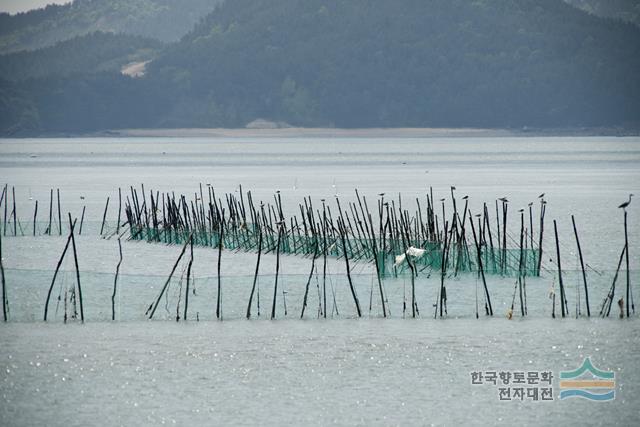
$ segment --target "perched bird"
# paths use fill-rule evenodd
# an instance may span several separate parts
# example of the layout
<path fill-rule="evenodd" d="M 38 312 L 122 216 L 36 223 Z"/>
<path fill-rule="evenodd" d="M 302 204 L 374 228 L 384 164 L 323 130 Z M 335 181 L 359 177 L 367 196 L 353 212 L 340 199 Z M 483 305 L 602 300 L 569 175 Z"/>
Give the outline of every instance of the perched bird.
<path fill-rule="evenodd" d="M 545 195 L 545 193 L 543 193 L 539 195 L 538 198 L 543 198 Z"/>
<path fill-rule="evenodd" d="M 527 204 L 529 205 L 527 206 L 530 206 L 530 208 L 533 204 L 533 202 L 531 202 Z"/>
<path fill-rule="evenodd" d="M 627 202 L 625 202 L 618 206 L 618 208 L 626 209 L 629 205 L 631 201 L 633 194 L 629 194 L 629 198 Z"/>

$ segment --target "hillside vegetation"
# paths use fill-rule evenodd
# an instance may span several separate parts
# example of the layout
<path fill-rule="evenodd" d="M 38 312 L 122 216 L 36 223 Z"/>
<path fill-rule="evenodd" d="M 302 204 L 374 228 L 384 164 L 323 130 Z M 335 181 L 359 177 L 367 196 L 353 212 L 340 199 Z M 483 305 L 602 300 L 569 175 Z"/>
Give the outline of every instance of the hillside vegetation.
<path fill-rule="evenodd" d="M 50 5 L 45 8 L 14 15 L 0 14 L 0 53 L 16 52 L 22 50 L 32 50 L 53 45 L 58 42 L 95 32 L 123 33 L 142 36 L 168 42 L 177 40 L 191 29 L 203 16 L 212 11 L 221 0 L 75 0 L 71 3 L 63 5 Z"/>
<path fill-rule="evenodd" d="M 633 25 L 588 14 L 560 0 L 401 0 L 393 2 L 382 0 L 236 0 L 224 2 L 178 42 L 166 45 L 148 66 L 145 78 L 131 79 L 114 72 L 90 73 L 68 77 L 59 75 L 19 82 L 0 82 L 2 128 L 5 134 L 80 132 L 129 127 L 241 127 L 258 118 L 304 126 L 367 127 L 485 127 L 495 128 L 640 127 L 640 29 Z"/>
<path fill-rule="evenodd" d="M 135 61 L 150 60 L 163 45 L 158 41 L 135 36 L 97 32 L 67 40 L 59 43 L 52 47 L 42 48 L 35 51 L 24 51 L 0 56 L 0 78 L 15 81 L 36 78 L 93 74 L 101 72 L 119 72 L 124 65 Z"/>

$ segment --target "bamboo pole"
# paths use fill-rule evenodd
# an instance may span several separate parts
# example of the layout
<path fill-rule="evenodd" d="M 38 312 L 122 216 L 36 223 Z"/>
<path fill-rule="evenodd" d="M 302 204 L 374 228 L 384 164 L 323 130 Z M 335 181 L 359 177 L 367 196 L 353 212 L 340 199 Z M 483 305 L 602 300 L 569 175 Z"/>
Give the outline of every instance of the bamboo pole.
<path fill-rule="evenodd" d="M 51 189 L 50 192 L 50 198 L 49 215 L 48 234 L 51 235 L 52 229 L 52 225 L 53 205 L 53 189 Z"/>
<path fill-rule="evenodd" d="M 120 267 L 123 260 L 121 241 L 120 237 L 118 237 L 119 256 L 119 260 L 116 267 L 115 278 L 114 276 L 113 292 L 111 297 L 112 313 L 112 321 L 116 320 L 115 319 L 115 300 L 117 289 L 117 282 L 118 280 Z"/>
<path fill-rule="evenodd" d="M 481 247 L 476 236 L 475 226 L 474 228 L 473 220 L 471 220 L 472 232 L 477 253 L 478 265 L 484 288 L 486 300 L 488 305 L 488 308 L 485 304 L 485 310 L 487 315 L 493 316 L 493 312 L 491 300 L 486 281 L 482 260 Z M 471 212 L 469 215 L 471 216 Z"/>
<path fill-rule="evenodd" d="M 280 261 L 280 247 L 282 235 L 282 223 L 278 221 L 278 234 L 276 248 L 276 267 L 274 289 L 271 316 L 271 320 L 274 320 L 276 316 L 276 309 L 277 295 L 278 281 Z"/>
<path fill-rule="evenodd" d="M 38 209 L 38 202 L 36 199 L 34 212 L 33 227 L 33 236 L 37 235 L 36 234 L 37 215 Z"/>
<path fill-rule="evenodd" d="M 590 309 L 588 289 L 587 281 L 582 252 L 575 221 L 574 215 L 571 216 L 578 251 L 582 274 L 584 287 L 586 306 L 587 312 L 587 316 L 590 317 Z"/>
<path fill-rule="evenodd" d="M 192 238 L 192 234 L 191 233 L 187 239 L 186 239 L 179 256 L 174 265 L 167 279 L 154 303 L 148 308 L 147 313 L 150 311 L 149 319 L 152 319 L 158 306 L 161 299 L 164 294 L 177 267 L 186 250 L 187 246 Z"/>
<path fill-rule="evenodd" d="M 71 215 L 72 214 L 68 213 L 71 238 L 73 254 L 77 281 L 78 294 L 80 309 L 81 322 L 84 323 L 83 299 L 82 294 L 82 290 L 81 285 L 79 268 L 77 256 L 77 252 L 74 234 L 74 227 L 75 221 L 72 221 Z"/>
<path fill-rule="evenodd" d="M 627 212 L 624 208 L 624 224 L 625 242 L 626 254 L 625 252 L 626 272 L 626 313 L 627 319 L 630 315 L 630 280 L 629 257 L 629 246 L 628 242 L 627 221 Z"/>
<path fill-rule="evenodd" d="M 258 241 L 258 252 L 255 271 L 254 276 L 252 288 L 247 308 L 246 317 L 249 320 L 251 316 L 251 311 L 253 298 L 257 283 L 259 272 L 260 262 L 262 250 L 263 242 L 263 234 L 260 229 L 259 220 L 258 223 L 258 234 L 259 232 Z"/>
<path fill-rule="evenodd" d="M 520 302 L 521 314 L 524 318 L 525 314 L 523 295 L 523 286 L 522 282 L 523 276 L 523 270 L 524 248 L 524 213 L 525 212 L 521 211 L 521 220 L 520 243 L 520 254 L 519 261 L 518 278 L 519 298 Z"/>
<path fill-rule="evenodd" d="M 558 276 L 560 292 L 561 313 L 563 319 L 565 316 L 565 295 L 562 276 L 562 272 L 560 254 L 560 250 L 557 229 L 557 224 L 555 219 L 554 222 L 554 230 L 557 256 Z"/>
<path fill-rule="evenodd" d="M 314 253 L 312 257 L 311 269 L 308 278 L 305 289 L 300 319 L 304 318 L 304 313 L 307 306 L 307 301 L 310 283 L 313 276 L 313 273 L 315 269 L 315 263 L 318 251 L 318 245 L 316 237 L 314 232 Z"/>
<path fill-rule="evenodd" d="M 71 242 L 71 232 L 67 239 L 65 246 L 56 266 L 52 280 L 50 286 L 48 290 L 44 311 L 44 316 L 43 320 L 47 322 L 48 308 L 51 295 L 55 282 L 57 276 L 60 268 L 69 246 Z M 72 226 L 72 227 L 76 224 L 73 224 Z"/>
<path fill-rule="evenodd" d="M 361 317 L 361 311 L 359 302 L 352 280 L 350 270 L 349 260 L 345 238 L 346 231 L 344 227 L 344 224 L 341 219 L 338 219 L 338 224 L 340 231 L 340 236 L 342 241 L 345 261 L 347 278 L 349 283 L 350 290 L 355 304 L 358 317 Z"/>
<path fill-rule="evenodd" d="M 222 314 L 222 310 L 221 303 L 222 305 L 221 296 L 221 290 L 222 292 L 221 283 L 221 259 L 223 247 L 224 231 L 224 207 L 222 211 L 221 223 L 219 227 L 218 257 L 217 264 L 217 287 L 216 310 L 216 318 L 221 320 Z"/>
<path fill-rule="evenodd" d="M 187 269 L 186 289 L 185 292 L 185 303 L 183 317 L 184 321 L 188 320 L 188 304 L 190 287 L 191 273 L 192 266 L 194 258 L 193 253 L 193 238 L 190 239 L 190 257 Z"/>
<path fill-rule="evenodd" d="M 106 218 L 109 202 L 110 197 L 107 197 L 107 201 L 106 202 L 104 211 L 103 216 L 100 232 L 100 236 L 102 236 L 104 229 Z"/>
<path fill-rule="evenodd" d="M 83 206 L 81 217 L 80 225 L 79 228 L 78 235 L 81 235 L 82 231 L 83 224 L 85 213 L 86 206 Z"/>
<path fill-rule="evenodd" d="M 119 186 L 118 191 L 119 199 L 118 216 L 117 220 L 116 233 L 119 234 L 120 227 L 121 223 L 121 214 L 122 200 L 122 196 L 121 189 Z"/>
<path fill-rule="evenodd" d="M 15 191 L 15 187 L 12 186 L 12 197 L 13 209 L 12 213 L 13 217 L 14 235 L 15 236 L 17 236 L 17 223 L 16 204 Z"/>
<path fill-rule="evenodd" d="M 0 276 L 2 283 L 2 295 L 3 317 L 3 322 L 7 322 L 8 318 L 7 307 L 8 307 L 8 303 L 6 287 L 6 283 L 4 267 L 2 259 L 2 237 L 0 232 Z"/>
<path fill-rule="evenodd" d="M 62 231 L 61 214 L 60 192 L 60 190 L 59 189 L 60 188 L 56 189 L 57 193 L 57 203 L 58 215 L 59 235 L 62 235 Z"/>

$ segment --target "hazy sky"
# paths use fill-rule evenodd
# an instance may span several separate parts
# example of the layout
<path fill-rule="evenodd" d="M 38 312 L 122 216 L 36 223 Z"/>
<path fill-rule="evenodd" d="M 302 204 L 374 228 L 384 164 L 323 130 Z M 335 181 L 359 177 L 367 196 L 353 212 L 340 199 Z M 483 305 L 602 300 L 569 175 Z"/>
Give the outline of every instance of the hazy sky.
<path fill-rule="evenodd" d="M 14 13 L 23 12 L 31 9 L 44 7 L 48 4 L 60 4 L 69 3 L 71 0 L 0 0 L 0 12 L 5 12 Z"/>

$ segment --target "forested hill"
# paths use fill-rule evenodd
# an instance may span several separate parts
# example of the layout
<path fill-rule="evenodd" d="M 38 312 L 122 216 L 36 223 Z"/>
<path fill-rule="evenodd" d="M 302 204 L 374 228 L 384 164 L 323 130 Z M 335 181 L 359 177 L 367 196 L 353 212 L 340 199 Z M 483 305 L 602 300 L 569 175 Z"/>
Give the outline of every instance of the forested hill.
<path fill-rule="evenodd" d="M 34 51 L 23 51 L 4 55 L 0 55 L 0 78 L 13 81 L 37 78 L 59 76 L 85 75 L 103 72 L 120 72 L 123 66 L 130 63 L 151 60 L 164 45 L 157 40 L 128 35 L 96 32 L 61 42 L 51 47 L 42 48 Z"/>
<path fill-rule="evenodd" d="M 316 0 L 235 0 L 225 2 L 178 42 L 167 46 L 149 65 L 144 79 L 131 79 L 112 72 L 72 78 L 42 78 L 19 83 L 0 82 L 0 126 L 6 134 L 79 132 L 128 127 L 242 127 L 258 117 L 303 126 L 368 127 L 494 127 L 499 128 L 640 127 L 640 30 L 636 26 L 587 14 L 560 0 L 360 0 L 338 1 Z"/>
<path fill-rule="evenodd" d="M 4 53 L 35 49 L 53 45 L 58 42 L 98 31 L 102 32 L 123 33 L 153 38 L 167 42 L 177 40 L 193 28 L 195 23 L 214 9 L 221 0 L 75 0 L 71 3 L 63 5 L 50 5 L 44 8 L 14 15 L 0 13 L 0 53 Z"/>

